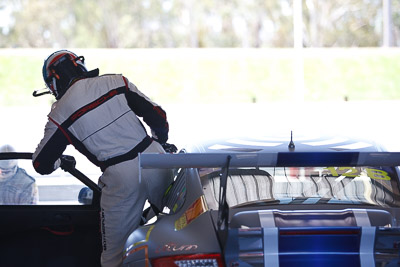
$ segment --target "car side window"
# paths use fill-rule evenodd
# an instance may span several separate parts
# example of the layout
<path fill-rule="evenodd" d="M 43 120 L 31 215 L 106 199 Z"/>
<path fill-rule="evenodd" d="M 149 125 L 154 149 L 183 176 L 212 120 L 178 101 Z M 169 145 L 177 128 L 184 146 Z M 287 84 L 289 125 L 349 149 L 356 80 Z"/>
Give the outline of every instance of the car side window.
<path fill-rule="evenodd" d="M 163 212 L 170 214 L 176 213 L 182 206 L 184 203 L 186 196 L 186 178 L 185 169 L 180 169 L 177 173 L 176 177 L 167 194 L 164 198 L 164 205 L 166 208 Z M 167 212 L 164 211 L 167 210 Z"/>
<path fill-rule="evenodd" d="M 26 160 L 21 159 L 17 160 L 0 160 L 0 205 L 90 205 L 92 202 L 93 194 L 92 190 L 86 187 L 86 185 L 68 173 L 59 169 L 49 175 L 40 175 L 33 169 L 31 160 Z"/>
<path fill-rule="evenodd" d="M 38 190 L 36 180 L 31 176 L 22 168 L 17 165 L 16 160 L 3 160 L 0 164 L 0 205 L 30 205 L 37 204 L 38 198 Z"/>

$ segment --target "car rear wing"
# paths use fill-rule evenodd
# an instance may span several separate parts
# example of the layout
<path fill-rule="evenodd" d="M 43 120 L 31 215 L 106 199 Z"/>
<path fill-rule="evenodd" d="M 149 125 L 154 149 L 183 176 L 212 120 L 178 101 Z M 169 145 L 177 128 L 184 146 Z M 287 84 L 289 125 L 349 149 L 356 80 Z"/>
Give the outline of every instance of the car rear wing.
<path fill-rule="evenodd" d="M 230 156 L 230 167 L 320 167 L 333 166 L 337 167 L 344 166 L 349 166 L 353 167 L 360 166 L 400 166 L 400 152 L 278 152 L 274 153 L 189 153 L 167 154 L 139 154 L 139 168 L 156 168 L 160 169 L 165 168 L 195 168 L 222 167 L 226 165 L 227 159 Z"/>
<path fill-rule="evenodd" d="M 229 174 L 229 168 L 236 167 L 333 167 L 380 166 L 400 166 L 400 152 L 279 152 L 275 153 L 189 153 L 167 154 L 139 154 L 139 180 L 141 180 L 141 171 L 145 168 L 164 168 L 168 169 L 177 168 L 205 168 L 220 167 L 221 171 L 219 197 L 218 204 L 218 216 L 217 223 L 218 235 L 224 243 L 228 235 L 228 228 L 229 208 L 226 199 L 227 178 Z"/>

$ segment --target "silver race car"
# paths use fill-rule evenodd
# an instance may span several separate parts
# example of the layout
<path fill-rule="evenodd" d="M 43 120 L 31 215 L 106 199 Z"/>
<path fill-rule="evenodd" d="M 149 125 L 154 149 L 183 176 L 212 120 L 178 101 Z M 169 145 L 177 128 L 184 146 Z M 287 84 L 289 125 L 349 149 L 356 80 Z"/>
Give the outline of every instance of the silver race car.
<path fill-rule="evenodd" d="M 400 266 L 400 198 L 399 175 L 400 153 L 389 153 L 374 143 L 335 136 L 331 138 L 293 139 L 260 138 L 256 139 L 242 138 L 219 139 L 189 147 L 176 154 L 140 154 L 140 168 L 170 168 L 175 170 L 175 179 L 164 197 L 164 207 L 162 211 L 152 210 L 151 205 L 143 215 L 143 225 L 133 232 L 127 240 L 124 250 L 124 266 L 272 266 Z"/>

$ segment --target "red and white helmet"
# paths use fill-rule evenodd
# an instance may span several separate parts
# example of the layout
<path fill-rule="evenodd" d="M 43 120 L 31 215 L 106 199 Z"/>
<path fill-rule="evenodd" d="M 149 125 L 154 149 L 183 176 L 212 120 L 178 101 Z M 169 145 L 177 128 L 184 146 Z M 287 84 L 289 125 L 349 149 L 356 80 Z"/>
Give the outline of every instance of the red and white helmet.
<path fill-rule="evenodd" d="M 47 86 L 56 98 L 56 99 L 60 99 L 62 96 L 77 78 L 83 77 L 87 70 L 84 63 L 84 56 L 78 56 L 74 53 L 70 51 L 66 50 L 60 50 L 51 54 L 44 62 L 43 68 L 42 70 L 43 78 Z"/>

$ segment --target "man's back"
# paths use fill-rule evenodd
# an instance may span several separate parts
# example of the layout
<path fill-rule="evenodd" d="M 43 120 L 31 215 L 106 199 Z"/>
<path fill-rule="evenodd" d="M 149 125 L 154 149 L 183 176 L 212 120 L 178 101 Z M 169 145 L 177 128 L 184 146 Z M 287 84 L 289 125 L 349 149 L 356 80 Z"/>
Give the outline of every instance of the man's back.
<path fill-rule="evenodd" d="M 136 115 L 128 105 L 125 94 L 128 89 L 121 75 L 105 75 L 97 77 L 84 79 L 78 81 L 70 87 L 63 97 L 54 106 L 49 116 L 54 121 L 67 130 L 78 143 L 82 143 L 84 147 L 100 161 L 126 153 L 134 147 L 146 136 L 146 132 Z"/>

